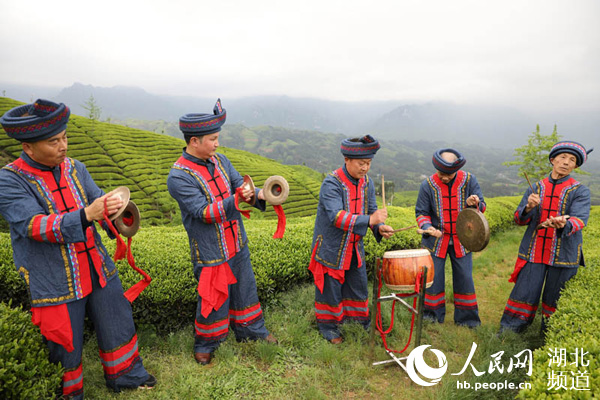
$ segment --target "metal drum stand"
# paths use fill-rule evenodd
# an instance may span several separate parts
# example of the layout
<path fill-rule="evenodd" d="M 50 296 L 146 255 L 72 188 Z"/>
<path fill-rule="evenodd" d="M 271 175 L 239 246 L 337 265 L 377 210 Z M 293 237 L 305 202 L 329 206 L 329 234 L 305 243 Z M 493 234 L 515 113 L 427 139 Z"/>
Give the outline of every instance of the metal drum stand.
<path fill-rule="evenodd" d="M 419 288 L 418 292 L 403 294 L 397 294 L 393 293 L 385 296 L 380 296 L 381 281 L 382 277 L 380 273 L 380 262 L 379 258 L 376 266 L 374 283 L 373 288 L 373 300 L 371 306 L 371 315 L 375 315 L 375 323 L 371 328 L 371 345 L 372 349 L 375 339 L 375 332 L 378 318 L 382 318 L 379 311 L 378 303 L 388 301 L 399 302 L 411 312 L 411 321 L 416 317 L 415 349 L 420 345 L 422 327 L 424 303 L 428 268 L 423 265 L 423 272 L 421 275 Z M 388 348 L 384 338 L 385 333 L 380 331 L 383 340 L 386 353 L 389 355 L 390 359 L 381 361 L 373 362 L 372 365 L 380 365 L 395 362 L 406 371 L 406 359 L 409 357 L 398 357 L 397 354 L 404 352 L 408 347 L 411 340 L 410 336 L 405 348 L 401 351 L 396 351 Z M 416 297 L 416 309 L 405 301 L 404 299 Z M 388 333 L 393 327 L 393 320 L 394 316 L 392 312 L 392 321 Z M 411 335 L 412 337 L 413 324 L 411 323 Z"/>

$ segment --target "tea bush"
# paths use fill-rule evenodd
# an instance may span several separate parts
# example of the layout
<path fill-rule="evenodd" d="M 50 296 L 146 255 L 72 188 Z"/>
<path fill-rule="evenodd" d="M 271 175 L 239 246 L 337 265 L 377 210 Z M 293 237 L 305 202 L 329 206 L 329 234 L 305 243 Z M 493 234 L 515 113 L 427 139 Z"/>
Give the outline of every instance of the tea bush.
<path fill-rule="evenodd" d="M 14 308 L 10 304 L 0 303 L 0 399 L 43 399 L 56 398 L 60 391 L 63 371 L 62 366 L 50 363 L 48 350 L 37 327 L 32 324 L 30 313 L 22 310 L 20 307 Z"/>
<path fill-rule="evenodd" d="M 144 221 L 140 230 L 133 240 L 133 252 L 137 265 L 152 276 L 153 281 L 133 304 L 134 317 L 138 321 L 154 325 L 158 331 L 164 332 L 189 324 L 193 318 L 196 302 L 196 282 L 193 278 L 187 234 L 182 226 L 164 227 L 145 226 Z M 256 277 L 259 296 L 263 303 L 270 303 L 276 294 L 287 290 L 297 284 L 310 281 L 311 277 L 307 269 L 310 259 L 314 217 L 289 218 L 284 237 L 278 240 L 271 238 L 276 229 L 276 221 L 256 218 L 261 213 L 253 211 L 251 219 L 244 221 L 248 235 L 252 262 Z M 0 299 L 13 297 L 16 304 L 28 305 L 27 289 L 15 270 L 10 249 L 10 240 L 8 234 L 0 234 L 0 243 L 6 244 L 0 252 L 0 293 L 7 293 Z M 381 257 L 385 251 L 420 247 L 420 237 L 414 229 L 396 233 L 391 239 L 377 243 L 370 232 L 365 238 L 366 263 L 369 271 L 373 270 L 376 258 Z M 396 229 L 416 224 L 413 208 L 388 207 L 388 224 Z M 497 203 L 491 198 L 487 204 L 490 215 L 512 213 L 516 199 L 510 199 Z M 126 261 L 120 261 L 118 265 L 122 282 L 126 289 L 139 280 L 140 276 L 127 265 Z M 511 226 L 512 221 L 508 218 L 491 218 L 491 229 L 496 231 Z M 110 254 L 114 254 L 115 244 L 104 235 L 103 240 Z"/>
<path fill-rule="evenodd" d="M 593 207 L 587 227 L 583 230 L 586 267 L 580 267 L 577 275 L 568 282 L 559 299 L 556 311 L 549 320 L 545 346 L 536 350 L 533 357 L 534 362 L 532 375 L 530 379 L 532 386 L 531 390 L 522 390 L 518 397 L 523 399 L 538 398 L 554 398 L 573 399 L 593 398 L 600 392 L 600 335 L 597 330 L 600 325 L 600 304 L 597 300 L 600 289 L 600 250 L 597 245 L 600 235 L 600 208 Z M 551 363 L 555 348 L 566 350 L 567 356 L 565 365 L 559 366 L 555 363 Z M 562 388 L 556 389 L 552 387 L 551 375 L 563 374 L 565 378 L 566 389 Z M 580 390 L 570 389 L 576 376 L 582 377 L 579 387 L 591 390 Z M 589 365 L 577 363 L 574 355 L 579 348 L 584 352 L 583 362 Z"/>

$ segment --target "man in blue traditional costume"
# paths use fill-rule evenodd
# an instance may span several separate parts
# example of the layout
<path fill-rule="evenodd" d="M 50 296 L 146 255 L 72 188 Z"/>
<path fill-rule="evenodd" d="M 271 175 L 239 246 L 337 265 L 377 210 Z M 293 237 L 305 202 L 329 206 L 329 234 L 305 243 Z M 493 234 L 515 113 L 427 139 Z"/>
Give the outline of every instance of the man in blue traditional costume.
<path fill-rule="evenodd" d="M 116 267 L 104 246 L 93 222 L 102 220 L 105 209 L 109 216 L 120 209 L 123 202 L 120 197 L 104 193 L 95 183 L 84 165 L 78 161 L 67 157 L 67 124 L 70 114 L 69 107 L 41 99 L 32 104 L 19 106 L 8 111 L 0 119 L 0 123 L 9 136 L 22 142 L 23 151 L 18 159 L 0 169 L 0 214 L 9 222 L 15 267 L 27 284 L 31 301 L 32 321 L 38 325 L 50 351 L 50 360 L 56 363 L 60 362 L 65 369 L 62 385 L 62 393 L 65 398 L 83 398 L 82 354 L 84 331 L 84 319 L 86 315 L 93 321 L 107 386 L 118 392 L 123 388 L 149 388 L 155 385 L 156 379 L 145 370 L 138 349 L 138 342 L 129 301 L 125 298 Z"/>
<path fill-rule="evenodd" d="M 394 229 L 384 224 L 387 217 L 387 209 L 377 209 L 374 183 L 367 175 L 373 158 L 380 147 L 379 142 L 369 135 L 359 138 L 342 140 L 341 151 L 344 157 L 344 166 L 330 173 L 324 180 L 321 187 L 313 238 L 311 259 L 309 269 L 313 274 L 316 287 L 315 292 L 315 312 L 318 328 L 323 337 L 334 344 L 342 343 L 343 339 L 338 326 L 348 320 L 358 321 L 367 329 L 370 324 L 368 301 L 368 288 L 363 239 L 370 227 L 378 243 L 382 237 L 390 238 Z"/>
<path fill-rule="evenodd" d="M 446 148 L 435 151 L 432 160 L 436 172 L 421 183 L 415 210 L 417 223 L 422 234 L 422 246 L 430 251 L 434 264 L 434 281 L 431 287 L 426 289 L 424 318 L 443 323 L 446 311 L 445 302 L 445 266 L 447 255 L 451 260 L 455 311 L 454 310 L 454 324 L 475 328 L 481 324 L 472 274 L 472 255 L 459 241 L 456 229 L 457 216 L 464 208 L 473 207 L 484 213 L 486 206 L 483 195 L 475 176 L 460 169 L 466 164 L 466 160 L 456 149 Z"/>
<path fill-rule="evenodd" d="M 248 241 L 237 203 L 238 198 L 264 212 L 266 206 L 262 189 L 252 189 L 224 155 L 216 153 L 221 126 L 226 122 L 226 112 L 218 99 L 212 114 L 186 114 L 180 118 L 180 127 L 187 144 L 182 155 L 174 164 L 169 174 L 167 182 L 169 192 L 179 205 L 184 226 L 188 234 L 195 277 L 198 281 L 198 301 L 195 322 L 195 334 L 194 355 L 197 362 L 204 365 L 210 363 L 213 353 L 228 335 L 230 324 L 238 341 L 263 339 L 270 343 L 277 343 L 276 339 L 266 329 L 248 249 Z"/>
<path fill-rule="evenodd" d="M 576 275 L 579 266 L 584 264 L 582 245 L 582 230 L 587 224 L 591 203 L 590 190 L 572 177 L 571 172 L 583 164 L 593 149 L 587 151 L 581 144 L 571 141 L 562 141 L 554 144 L 548 156 L 553 169 L 548 176 L 534 185 L 533 190 L 527 189 L 514 215 L 515 223 L 528 226 L 521 242 L 514 271 L 508 281 L 516 283 L 507 302 L 501 321 L 501 331 L 506 330 L 521 332 L 532 323 L 539 305 L 540 294 L 542 298 L 542 317 L 541 330 L 545 331 L 547 321 L 555 312 L 560 293 L 569 279 Z"/>

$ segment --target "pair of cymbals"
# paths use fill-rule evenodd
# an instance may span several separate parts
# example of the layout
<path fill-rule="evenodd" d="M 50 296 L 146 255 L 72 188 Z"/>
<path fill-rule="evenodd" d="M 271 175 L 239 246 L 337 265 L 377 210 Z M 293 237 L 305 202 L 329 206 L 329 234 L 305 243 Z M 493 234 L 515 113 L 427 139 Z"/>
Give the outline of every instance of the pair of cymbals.
<path fill-rule="evenodd" d="M 133 237 L 139 229 L 140 225 L 140 213 L 138 208 L 134 202 L 130 200 L 130 191 L 126 186 L 122 186 L 115 188 L 111 193 L 120 197 L 123 202 L 123 204 L 120 209 L 108 218 L 113 221 L 115 226 L 124 237 Z"/>
<path fill-rule="evenodd" d="M 273 205 L 279 205 L 286 201 L 289 194 L 289 185 L 286 179 L 281 176 L 270 176 L 265 182 L 263 186 L 263 193 L 266 201 Z M 255 190 L 255 186 L 251 177 L 245 174 L 243 184 L 248 188 L 254 192 Z M 250 204 L 254 205 L 256 201 L 256 196 L 253 197 Z"/>

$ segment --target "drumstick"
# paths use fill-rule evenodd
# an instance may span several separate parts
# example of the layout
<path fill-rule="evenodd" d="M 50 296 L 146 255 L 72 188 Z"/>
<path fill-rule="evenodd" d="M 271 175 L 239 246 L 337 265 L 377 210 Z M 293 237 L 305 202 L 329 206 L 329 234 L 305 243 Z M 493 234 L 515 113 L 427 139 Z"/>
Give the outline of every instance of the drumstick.
<path fill-rule="evenodd" d="M 382 173 L 381 178 L 381 192 L 383 204 L 383 208 L 385 209 L 386 208 L 385 191 L 384 175 Z"/>
<path fill-rule="evenodd" d="M 417 227 L 417 225 L 415 225 L 407 227 L 394 230 L 389 233 L 394 233 L 406 230 L 412 229 Z"/>
<path fill-rule="evenodd" d="M 533 193 L 535 193 L 535 190 L 534 190 L 530 180 L 526 172 L 523 172 L 524 175 L 529 185 L 529 186 Z"/>

